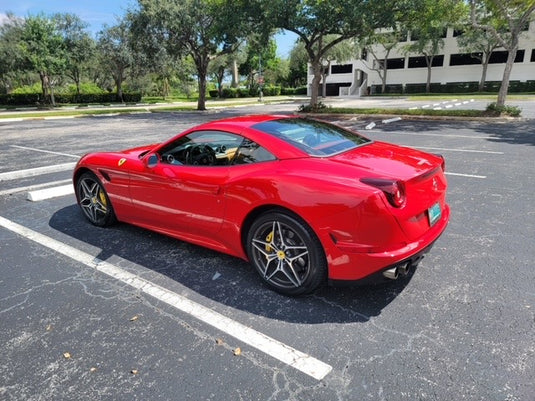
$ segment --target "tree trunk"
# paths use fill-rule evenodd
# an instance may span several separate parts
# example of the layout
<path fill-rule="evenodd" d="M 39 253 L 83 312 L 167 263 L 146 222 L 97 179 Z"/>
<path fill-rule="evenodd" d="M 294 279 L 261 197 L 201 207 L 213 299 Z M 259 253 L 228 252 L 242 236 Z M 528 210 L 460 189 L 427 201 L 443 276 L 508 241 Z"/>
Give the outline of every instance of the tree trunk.
<path fill-rule="evenodd" d="M 236 88 L 237 88 L 239 83 L 238 68 L 237 61 L 238 60 L 234 59 L 232 65 L 232 78 L 231 87 Z"/>
<path fill-rule="evenodd" d="M 501 84 L 498 94 L 497 103 L 497 107 L 504 107 L 505 103 L 508 92 L 510 77 L 516 55 L 517 50 L 518 46 L 515 46 L 513 49 L 509 50 L 507 61 L 505 67 Z"/>
<path fill-rule="evenodd" d="M 382 74 L 379 74 L 382 81 L 382 94 L 385 94 L 386 90 L 387 74 L 386 62 L 387 60 L 385 58 L 384 63 L 382 69 Z"/>
<path fill-rule="evenodd" d="M 204 68 L 199 69 L 198 72 L 198 91 L 199 93 L 197 106 L 197 110 L 206 110 L 206 77 L 207 65 L 204 70 Z"/>
<path fill-rule="evenodd" d="M 224 66 L 220 66 L 216 74 L 217 83 L 218 87 L 218 97 L 221 98 L 222 98 L 222 83 L 224 78 L 225 68 Z"/>
<path fill-rule="evenodd" d="M 387 76 L 387 66 L 388 58 L 390 51 L 391 50 L 388 50 L 385 55 L 380 66 L 379 65 L 380 69 L 379 71 L 383 71 L 379 73 L 379 74 L 382 81 L 382 94 L 385 94 L 386 90 Z"/>
<path fill-rule="evenodd" d="M 49 80 L 50 88 L 50 94 L 51 104 L 54 108 L 56 106 L 55 101 L 54 91 L 52 83 L 51 85 Z"/>
<path fill-rule="evenodd" d="M 483 92 L 485 87 L 487 73 L 489 61 L 490 59 L 491 53 L 487 53 L 484 55 L 484 59 L 482 59 L 482 73 L 478 89 L 479 92 Z"/>
<path fill-rule="evenodd" d="M 320 84 L 322 73 L 322 66 L 319 60 L 315 60 L 312 64 L 313 76 L 311 91 L 310 106 L 313 108 L 317 107 L 318 103 L 319 84 Z"/>
<path fill-rule="evenodd" d="M 41 81 L 42 86 L 43 102 L 45 105 L 48 101 L 49 95 L 49 83 L 48 85 L 49 78 L 45 71 L 40 71 L 39 73 Z"/>
<path fill-rule="evenodd" d="M 116 92 L 117 92 L 116 96 L 118 101 L 123 102 L 123 98 L 122 83 L 122 79 L 120 78 L 116 78 L 115 80 L 116 88 Z"/>
<path fill-rule="evenodd" d="M 428 57 L 430 56 L 426 56 L 427 68 L 427 74 L 426 89 L 426 93 L 430 93 L 430 87 L 432 71 L 432 65 L 434 56 Z"/>
<path fill-rule="evenodd" d="M 331 66 L 331 61 L 329 60 L 326 69 L 325 67 L 324 69 L 322 65 L 322 96 L 324 98 L 326 98 L 326 92 L 327 88 L 326 87 L 327 83 L 326 81 L 327 77 L 329 74 Z"/>

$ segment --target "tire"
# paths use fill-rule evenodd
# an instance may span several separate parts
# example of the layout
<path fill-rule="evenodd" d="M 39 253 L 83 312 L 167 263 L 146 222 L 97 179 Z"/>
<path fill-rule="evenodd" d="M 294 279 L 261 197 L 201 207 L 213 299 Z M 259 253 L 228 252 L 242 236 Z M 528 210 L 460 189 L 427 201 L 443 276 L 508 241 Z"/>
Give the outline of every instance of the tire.
<path fill-rule="evenodd" d="M 81 175 L 76 183 L 76 191 L 77 201 L 84 215 L 89 222 L 96 226 L 103 227 L 108 226 L 116 222 L 116 218 L 112 205 L 106 192 L 100 180 L 92 172 L 86 172 Z"/>
<path fill-rule="evenodd" d="M 269 212 L 259 216 L 253 223 L 248 233 L 247 240 L 247 250 L 249 259 L 266 284 L 277 292 L 287 295 L 298 295 L 310 293 L 316 289 L 325 281 L 327 274 L 327 264 L 322 245 L 310 227 L 298 218 L 279 212 Z"/>

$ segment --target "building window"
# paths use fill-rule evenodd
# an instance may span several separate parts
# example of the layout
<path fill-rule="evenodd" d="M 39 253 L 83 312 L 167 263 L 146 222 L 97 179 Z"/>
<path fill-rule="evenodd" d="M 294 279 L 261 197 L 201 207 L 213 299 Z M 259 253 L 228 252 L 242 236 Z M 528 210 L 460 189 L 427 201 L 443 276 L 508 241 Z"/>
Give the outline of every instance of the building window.
<path fill-rule="evenodd" d="M 410 57 L 409 60 L 408 68 L 427 68 L 426 56 L 419 56 L 417 57 Z M 432 67 L 439 67 L 443 66 L 444 62 L 444 55 L 438 55 L 433 58 L 432 65 Z"/>
<path fill-rule="evenodd" d="M 331 73 L 334 74 L 339 74 L 352 73 L 353 69 L 353 65 L 351 64 L 346 64 L 342 65 L 332 65 L 331 68 Z"/>
<path fill-rule="evenodd" d="M 477 64 L 481 64 L 482 53 L 468 53 L 464 54 L 451 54 L 450 59 L 450 66 L 469 65 Z"/>
<path fill-rule="evenodd" d="M 405 62 L 405 58 L 394 58 L 392 59 L 387 59 L 387 68 L 388 70 L 395 69 L 403 69 L 404 67 Z"/>
<path fill-rule="evenodd" d="M 531 54 L 531 58 L 530 60 L 531 62 L 535 62 L 535 49 L 533 49 Z"/>
<path fill-rule="evenodd" d="M 508 55 L 508 51 L 494 51 L 491 55 L 489 62 L 491 64 L 493 64 L 506 63 Z M 516 56 L 514 62 L 517 63 L 523 62 L 524 58 L 525 50 L 518 50 L 516 54 Z"/>

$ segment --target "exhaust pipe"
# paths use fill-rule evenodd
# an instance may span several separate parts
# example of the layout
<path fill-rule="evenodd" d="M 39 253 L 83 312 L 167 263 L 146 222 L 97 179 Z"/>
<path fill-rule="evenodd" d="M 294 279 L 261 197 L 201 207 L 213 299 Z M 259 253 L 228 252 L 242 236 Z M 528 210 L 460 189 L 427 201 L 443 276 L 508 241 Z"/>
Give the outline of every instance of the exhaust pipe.
<path fill-rule="evenodd" d="M 389 279 L 394 280 L 398 279 L 399 275 L 399 271 L 398 267 L 393 267 L 383 272 L 383 276 Z"/>
<path fill-rule="evenodd" d="M 409 273 L 411 269 L 411 265 L 412 264 L 408 263 L 403 266 L 399 267 L 399 274 L 403 276 L 407 276 Z"/>
<path fill-rule="evenodd" d="M 406 264 L 393 267 L 384 271 L 383 272 L 383 276 L 387 278 L 392 280 L 396 280 L 401 276 L 406 276 L 408 275 L 410 271 L 412 266 L 410 263 L 406 263 Z"/>

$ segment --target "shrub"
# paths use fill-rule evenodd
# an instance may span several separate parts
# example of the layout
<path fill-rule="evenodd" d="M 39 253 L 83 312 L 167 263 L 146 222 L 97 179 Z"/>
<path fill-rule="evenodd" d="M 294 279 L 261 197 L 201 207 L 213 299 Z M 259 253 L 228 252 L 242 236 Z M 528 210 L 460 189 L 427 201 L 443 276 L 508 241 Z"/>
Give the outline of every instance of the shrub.
<path fill-rule="evenodd" d="M 222 93 L 222 97 L 225 98 L 237 98 L 238 96 L 238 92 L 236 88 L 223 88 Z"/>
<path fill-rule="evenodd" d="M 487 106 L 486 111 L 493 115 L 499 116 L 504 115 L 512 117 L 519 117 L 521 113 L 521 109 L 519 107 L 515 106 L 510 106 L 506 105 L 502 106 L 498 106 L 496 102 L 493 102 Z"/>
<path fill-rule="evenodd" d="M 329 108 L 327 105 L 320 101 L 316 105 L 304 104 L 299 106 L 298 110 L 299 112 L 308 113 L 312 113 L 322 111 Z"/>
<path fill-rule="evenodd" d="M 281 91 L 281 87 L 277 86 L 264 86 L 262 90 L 264 96 L 276 96 L 280 95 Z"/>
<path fill-rule="evenodd" d="M 283 88 L 285 87 L 281 88 L 281 94 L 284 95 L 295 95 L 296 88 Z"/>
<path fill-rule="evenodd" d="M 102 92 L 104 93 L 82 93 L 81 95 L 71 94 L 55 94 L 54 97 L 57 104 L 77 104 L 81 103 L 85 104 L 90 103 L 104 104 L 115 103 L 119 101 L 115 93 Z M 0 95 L 0 104 L 16 106 L 27 105 L 33 105 L 42 104 L 43 100 L 40 92 L 38 93 L 15 93 L 4 95 Z M 141 101 L 141 93 L 137 92 L 127 92 L 123 94 L 123 101 L 129 103 L 136 103 Z"/>
<path fill-rule="evenodd" d="M 241 87 L 237 89 L 238 95 L 238 97 L 243 98 L 251 96 L 248 89 L 244 87 Z"/>

